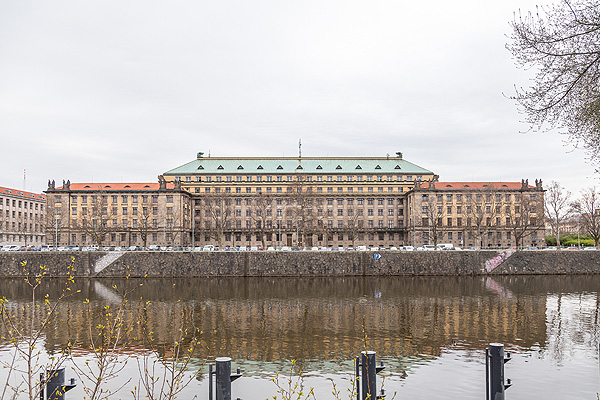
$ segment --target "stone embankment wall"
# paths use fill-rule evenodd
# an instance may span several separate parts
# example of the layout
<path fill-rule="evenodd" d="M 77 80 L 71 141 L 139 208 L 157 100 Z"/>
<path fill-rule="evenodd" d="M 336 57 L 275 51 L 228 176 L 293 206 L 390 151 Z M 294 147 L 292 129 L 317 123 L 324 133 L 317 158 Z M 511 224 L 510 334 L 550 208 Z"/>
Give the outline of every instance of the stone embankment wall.
<path fill-rule="evenodd" d="M 154 277 L 239 276 L 362 276 L 433 275 L 457 276 L 487 274 L 513 275 L 518 274 L 600 274 L 600 251 L 520 251 L 498 261 L 498 251 L 438 251 L 434 252 L 380 252 L 380 258 L 373 252 L 126 252 L 119 254 L 100 252 L 76 253 L 36 253 L 6 252 L 0 253 L 0 277 L 24 276 L 28 273 L 34 274 L 40 271 L 40 266 L 45 266 L 48 276 L 67 276 L 69 264 L 74 266 L 76 276 L 101 277 L 143 276 Z"/>

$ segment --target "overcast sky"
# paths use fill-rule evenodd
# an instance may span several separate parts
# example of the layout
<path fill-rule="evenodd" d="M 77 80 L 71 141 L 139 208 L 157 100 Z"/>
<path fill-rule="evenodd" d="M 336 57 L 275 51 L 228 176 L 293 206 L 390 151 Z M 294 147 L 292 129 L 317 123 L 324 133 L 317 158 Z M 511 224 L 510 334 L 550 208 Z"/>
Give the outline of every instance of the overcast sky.
<path fill-rule="evenodd" d="M 26 190 L 37 192 L 45 191 L 48 180 L 79 182 L 155 182 L 159 174 L 194 159 L 198 150 L 216 156 L 296 156 L 302 138 L 302 156 L 384 156 L 401 150 L 407 160 L 439 174 L 442 181 L 513 181 L 543 179 L 545 184 L 555 179 L 574 193 L 599 183 L 581 151 L 565 145 L 559 133 L 519 133 L 527 129 L 513 102 L 504 96 L 513 93 L 514 84 L 526 86 L 529 72 L 516 69 L 505 46 L 514 10 L 534 10 L 535 1 L 436 0 L 427 2 L 378 0 L 230 1 L 68 1 L 0 1 L 0 186 L 23 189 L 23 169 L 27 171 Z"/>

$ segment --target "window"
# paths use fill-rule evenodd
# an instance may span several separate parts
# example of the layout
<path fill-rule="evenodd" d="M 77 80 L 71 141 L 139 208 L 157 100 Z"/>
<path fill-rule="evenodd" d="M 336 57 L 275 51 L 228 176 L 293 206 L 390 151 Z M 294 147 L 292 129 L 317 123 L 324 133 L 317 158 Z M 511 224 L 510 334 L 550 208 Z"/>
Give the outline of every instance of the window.
<path fill-rule="evenodd" d="M 436 196 L 437 202 L 442 202 L 443 200 L 443 195 L 441 194 L 437 194 Z"/>
<path fill-rule="evenodd" d="M 450 202 L 452 201 L 452 196 L 451 194 L 447 194 L 446 196 L 446 200 Z"/>
<path fill-rule="evenodd" d="M 447 214 L 452 214 L 452 206 L 447 206 Z"/>
<path fill-rule="evenodd" d="M 128 201 L 128 196 L 126 195 L 122 195 L 122 201 L 123 203 L 127 203 Z"/>
<path fill-rule="evenodd" d="M 167 195 L 167 201 L 168 203 L 172 203 L 173 201 L 173 195 Z"/>
<path fill-rule="evenodd" d="M 136 195 L 132 195 L 132 201 L 133 203 L 137 203 L 138 201 L 138 196 Z"/>
<path fill-rule="evenodd" d="M 152 202 L 154 203 L 158 203 L 158 195 L 152 195 Z"/>
<path fill-rule="evenodd" d="M 452 226 L 452 218 L 447 218 L 447 226 Z"/>

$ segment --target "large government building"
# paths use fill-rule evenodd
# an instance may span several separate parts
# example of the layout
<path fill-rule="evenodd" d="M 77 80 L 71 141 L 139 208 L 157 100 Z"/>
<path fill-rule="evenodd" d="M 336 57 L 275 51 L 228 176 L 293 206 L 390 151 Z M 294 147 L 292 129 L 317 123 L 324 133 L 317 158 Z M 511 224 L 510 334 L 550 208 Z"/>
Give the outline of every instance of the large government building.
<path fill-rule="evenodd" d="M 383 247 L 445 243 L 468 247 L 539 245 L 543 243 L 543 190 L 541 180 L 530 186 L 527 182 L 439 182 L 438 175 L 404 159 L 401 153 L 384 157 L 298 157 L 260 158 L 206 157 L 199 152 L 194 160 L 160 175 L 157 183 L 64 183 L 59 188 L 51 181 L 47 192 L 48 200 L 47 225 L 53 227 L 55 244 L 101 244 L 106 246 L 159 245 L 201 246 L 207 244 L 223 247 L 256 246 L 344 247 L 362 245 Z"/>

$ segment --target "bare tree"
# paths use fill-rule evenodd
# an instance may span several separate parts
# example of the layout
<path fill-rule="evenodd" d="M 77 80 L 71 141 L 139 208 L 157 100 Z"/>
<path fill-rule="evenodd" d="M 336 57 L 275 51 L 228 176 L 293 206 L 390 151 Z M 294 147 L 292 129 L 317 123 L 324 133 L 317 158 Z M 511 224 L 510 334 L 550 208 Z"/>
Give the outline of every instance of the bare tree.
<path fill-rule="evenodd" d="M 462 208 L 463 212 L 462 215 L 466 222 L 466 229 L 475 239 L 478 247 L 483 246 L 484 238 L 486 235 L 497 227 L 496 221 L 500 213 L 499 209 L 500 205 L 497 195 L 499 194 L 492 185 L 488 185 L 486 189 L 476 190 L 466 194 L 466 205 Z"/>
<path fill-rule="evenodd" d="M 421 219 L 421 226 L 424 233 L 426 228 L 429 243 L 437 246 L 440 237 L 443 237 L 443 233 L 446 231 L 447 227 L 444 223 L 444 217 L 445 215 L 442 203 L 437 201 L 437 195 L 433 193 L 428 193 L 426 200 L 424 198 L 421 203 L 423 216 L 424 214 L 426 216 Z"/>
<path fill-rule="evenodd" d="M 316 200 L 310 183 L 305 181 L 301 175 L 296 175 L 292 190 L 288 199 L 288 204 L 285 211 L 287 217 L 292 220 L 297 229 L 297 238 L 299 245 L 306 246 L 306 238 L 308 235 L 312 236 L 317 230 L 318 222 L 318 216 L 315 208 Z"/>
<path fill-rule="evenodd" d="M 115 218 L 117 214 L 115 207 L 109 207 L 108 200 L 108 196 L 103 192 L 99 192 L 91 196 L 91 204 L 83 204 L 78 215 L 72 221 L 72 229 L 84 233 L 88 236 L 101 248 L 105 239 L 106 235 L 114 231 L 115 227 L 109 225 L 111 220 Z"/>
<path fill-rule="evenodd" d="M 143 205 L 137 212 L 137 215 L 132 224 L 132 229 L 137 233 L 138 233 L 144 247 L 146 248 L 149 234 L 153 231 L 152 226 L 152 215 L 150 209 L 147 205 Z"/>
<path fill-rule="evenodd" d="M 557 243 L 557 248 L 560 249 L 560 225 L 570 216 L 571 210 L 570 200 L 571 194 L 570 192 L 565 190 L 558 182 L 552 181 L 548 187 L 545 196 L 545 209 L 547 218 L 552 228 L 552 230 L 555 235 Z"/>
<path fill-rule="evenodd" d="M 596 248 L 600 247 L 600 194 L 595 187 L 582 190 L 581 198 L 573 204 L 574 211 L 580 215 L 580 217 L 583 221 L 583 226 L 586 232 L 594 239 Z"/>
<path fill-rule="evenodd" d="M 509 218 L 510 222 L 507 226 L 514 238 L 517 249 L 522 246 L 523 240 L 533 234 L 544 230 L 543 217 L 543 205 L 532 199 L 532 195 L 537 195 L 533 192 L 521 192 L 516 199 L 513 214 Z"/>
<path fill-rule="evenodd" d="M 251 212 L 251 217 L 256 227 L 257 232 L 260 236 L 261 242 L 263 249 L 266 249 L 266 234 L 272 232 L 273 228 L 272 221 L 272 207 L 273 199 L 270 195 L 259 193 L 254 200 Z"/>
<path fill-rule="evenodd" d="M 216 241 L 219 247 L 222 247 L 223 234 L 227 227 L 231 225 L 233 218 L 234 209 L 230 197 L 218 194 L 213 195 L 205 195 L 203 203 L 203 215 L 201 218 L 204 224 L 201 228 L 203 232 Z"/>
<path fill-rule="evenodd" d="M 572 140 L 576 146 L 581 146 L 586 150 L 592 163 L 597 164 L 600 160 L 600 93 L 598 85 L 600 81 L 600 6 L 596 0 L 563 0 L 554 5 L 538 8 L 535 13 L 519 14 L 512 23 L 512 42 L 507 45 L 519 67 L 537 70 L 532 86 L 526 89 L 518 89 L 512 99 L 516 100 L 531 129 L 538 130 L 558 128 Z"/>

